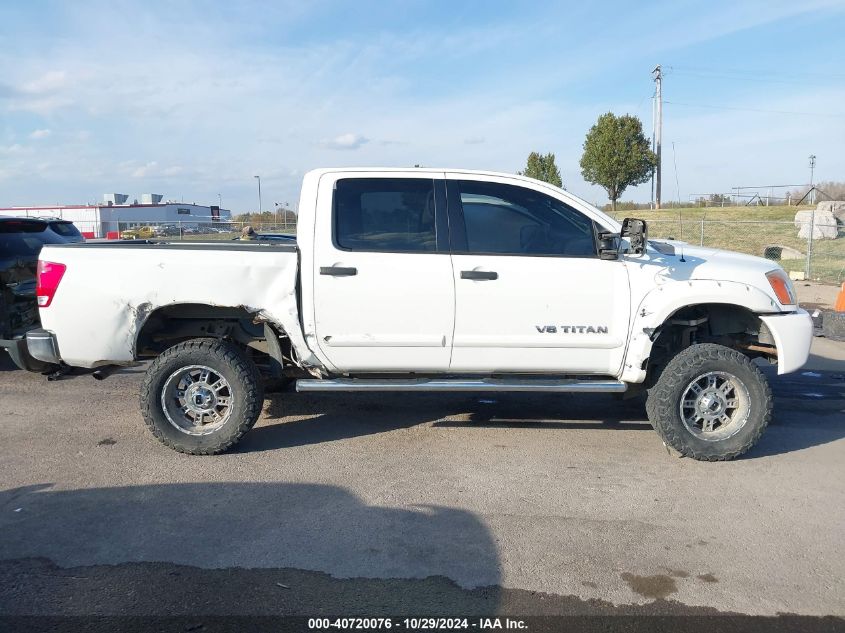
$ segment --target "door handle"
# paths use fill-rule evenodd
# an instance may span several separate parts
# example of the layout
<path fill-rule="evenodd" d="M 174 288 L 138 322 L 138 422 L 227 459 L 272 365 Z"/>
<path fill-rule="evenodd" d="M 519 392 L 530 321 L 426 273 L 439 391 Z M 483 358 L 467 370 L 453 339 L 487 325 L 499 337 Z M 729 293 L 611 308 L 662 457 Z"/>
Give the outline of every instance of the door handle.
<path fill-rule="evenodd" d="M 478 280 L 494 280 L 498 279 L 498 273 L 493 271 L 467 270 L 469 271 L 461 271 L 461 279 Z"/>
<path fill-rule="evenodd" d="M 320 275 L 341 276 L 352 276 L 357 275 L 357 268 L 353 267 L 330 266 L 326 267 L 320 267 Z"/>

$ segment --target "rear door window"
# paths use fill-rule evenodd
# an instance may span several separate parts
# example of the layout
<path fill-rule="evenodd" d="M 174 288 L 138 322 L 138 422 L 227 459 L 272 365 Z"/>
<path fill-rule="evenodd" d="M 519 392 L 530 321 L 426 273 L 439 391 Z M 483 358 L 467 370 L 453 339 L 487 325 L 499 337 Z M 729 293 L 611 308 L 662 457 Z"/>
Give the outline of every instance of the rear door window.
<path fill-rule="evenodd" d="M 433 180 L 412 178 L 352 178 L 337 180 L 334 196 L 334 236 L 337 248 L 358 251 L 411 252 L 435 252 L 437 247 L 435 224 L 435 200 Z"/>

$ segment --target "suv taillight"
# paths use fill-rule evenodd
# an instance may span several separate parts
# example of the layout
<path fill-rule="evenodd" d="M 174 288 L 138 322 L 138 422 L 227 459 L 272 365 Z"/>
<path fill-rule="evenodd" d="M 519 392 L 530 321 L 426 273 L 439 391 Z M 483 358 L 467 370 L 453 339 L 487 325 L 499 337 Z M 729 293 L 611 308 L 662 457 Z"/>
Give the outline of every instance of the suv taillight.
<path fill-rule="evenodd" d="M 66 270 L 66 266 L 63 264 L 39 260 L 37 264 L 37 285 L 36 289 L 37 301 L 39 307 L 44 308 L 48 307 L 51 303 L 61 280 Z"/>

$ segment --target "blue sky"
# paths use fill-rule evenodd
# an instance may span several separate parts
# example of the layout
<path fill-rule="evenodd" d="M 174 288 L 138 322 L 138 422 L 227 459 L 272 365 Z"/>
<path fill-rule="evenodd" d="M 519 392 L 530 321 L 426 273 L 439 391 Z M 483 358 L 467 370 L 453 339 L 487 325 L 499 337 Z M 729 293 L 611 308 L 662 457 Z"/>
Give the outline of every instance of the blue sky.
<path fill-rule="evenodd" d="M 0 206 L 89 202 L 112 190 L 138 197 L 145 191 L 199 203 L 215 203 L 220 193 L 225 207 L 240 211 L 256 208 L 255 174 L 261 175 L 266 210 L 275 202 L 295 202 L 302 173 L 319 166 L 449 166 L 515 172 L 531 150 L 555 152 L 567 188 L 593 202 L 605 203 L 604 191 L 583 181 L 578 165 L 585 133 L 603 111 L 636 114 L 651 133 L 652 68 L 664 65 L 664 200 L 743 186 L 808 182 L 807 155 L 818 156 L 817 180 L 845 180 L 845 1 L 823 1 L 592 3 L 300 1 L 240 2 L 63 2 L 0 0 Z M 648 200 L 650 186 L 626 190 L 623 199 Z"/>

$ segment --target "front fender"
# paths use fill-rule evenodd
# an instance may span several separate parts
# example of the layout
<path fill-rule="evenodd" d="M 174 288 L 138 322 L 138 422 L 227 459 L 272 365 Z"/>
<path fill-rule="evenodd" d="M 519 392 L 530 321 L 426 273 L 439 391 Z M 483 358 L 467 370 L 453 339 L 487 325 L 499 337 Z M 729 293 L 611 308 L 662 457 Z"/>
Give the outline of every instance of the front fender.
<path fill-rule="evenodd" d="M 692 279 L 663 284 L 655 288 L 645 295 L 634 313 L 628 339 L 628 344 L 620 380 L 631 383 L 642 383 L 646 376 L 645 361 L 649 358 L 654 340 L 654 332 L 679 310 L 686 307 L 704 304 L 723 304 L 739 306 L 758 314 L 769 314 L 781 312 L 781 307 L 769 294 L 752 285 L 733 281 L 701 280 Z"/>

